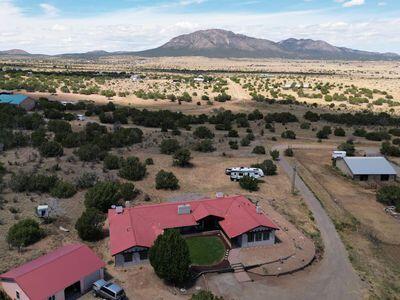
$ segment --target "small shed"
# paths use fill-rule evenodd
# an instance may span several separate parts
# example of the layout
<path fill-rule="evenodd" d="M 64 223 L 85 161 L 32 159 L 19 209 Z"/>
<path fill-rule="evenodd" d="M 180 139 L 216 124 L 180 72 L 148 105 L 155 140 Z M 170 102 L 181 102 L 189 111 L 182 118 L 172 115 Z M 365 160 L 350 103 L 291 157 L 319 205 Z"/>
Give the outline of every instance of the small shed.
<path fill-rule="evenodd" d="M 337 161 L 337 167 L 343 172 L 348 175 L 353 179 L 359 181 L 373 181 L 377 182 L 390 181 L 395 181 L 397 177 L 397 173 L 391 164 L 386 158 L 382 157 L 345 157 L 342 159 Z"/>
<path fill-rule="evenodd" d="M 89 290 L 94 282 L 104 278 L 104 270 L 105 264 L 88 246 L 81 244 L 70 244 L 60 248 L 43 256 L 0 275 L 1 284 L 3 289 L 11 299 L 31 300 L 48 299 L 55 300 L 76 299 L 82 294 Z"/>

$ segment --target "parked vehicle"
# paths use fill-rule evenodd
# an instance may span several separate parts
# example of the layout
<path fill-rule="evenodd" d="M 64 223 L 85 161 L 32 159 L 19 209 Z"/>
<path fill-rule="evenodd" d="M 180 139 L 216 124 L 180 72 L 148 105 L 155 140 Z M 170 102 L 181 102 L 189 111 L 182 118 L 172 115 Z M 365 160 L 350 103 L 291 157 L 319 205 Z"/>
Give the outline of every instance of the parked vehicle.
<path fill-rule="evenodd" d="M 231 167 L 233 168 L 228 168 L 225 170 L 225 174 L 230 176 L 231 181 L 237 181 L 244 177 L 245 176 L 249 176 L 257 179 L 265 176 L 263 172 L 262 169 L 258 168 L 240 167 Z"/>
<path fill-rule="evenodd" d="M 116 300 L 125 299 L 125 293 L 122 287 L 121 287 L 115 283 L 111 282 L 108 282 L 103 279 L 100 279 L 93 283 L 93 293 L 95 297 L 100 297 L 104 299 Z"/>
<path fill-rule="evenodd" d="M 346 151 L 333 151 L 332 156 L 333 159 L 343 158 L 346 157 Z"/>

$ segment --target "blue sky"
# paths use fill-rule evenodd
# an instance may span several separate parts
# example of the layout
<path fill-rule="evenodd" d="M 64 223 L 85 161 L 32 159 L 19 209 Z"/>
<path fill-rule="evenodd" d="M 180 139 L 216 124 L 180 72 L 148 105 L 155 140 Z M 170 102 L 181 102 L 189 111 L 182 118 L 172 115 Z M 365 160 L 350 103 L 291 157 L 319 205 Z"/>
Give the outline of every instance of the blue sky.
<path fill-rule="evenodd" d="M 177 35 L 201 29 L 216 28 L 226 29 L 251 36 L 279 41 L 288 37 L 322 39 L 336 45 L 350 47 L 364 50 L 400 53 L 400 0 L 394 0 L 230 0 L 157 0 L 153 1 L 135 0 L 0 0 L 0 49 L 20 48 L 35 53 L 46 53 L 51 54 L 71 52 L 81 52 L 102 49 L 110 51 L 127 50 L 141 50 L 158 46 Z"/>

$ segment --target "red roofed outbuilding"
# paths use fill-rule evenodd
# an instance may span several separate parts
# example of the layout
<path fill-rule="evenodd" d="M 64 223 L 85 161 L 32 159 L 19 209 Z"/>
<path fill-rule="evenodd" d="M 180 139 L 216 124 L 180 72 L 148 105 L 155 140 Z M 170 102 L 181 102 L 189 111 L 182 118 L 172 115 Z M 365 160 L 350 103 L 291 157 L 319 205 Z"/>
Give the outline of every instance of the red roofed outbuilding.
<path fill-rule="evenodd" d="M 221 230 L 234 247 L 246 247 L 262 245 L 270 245 L 275 243 L 275 231 L 279 229 L 259 208 L 246 198 L 242 196 L 234 196 L 213 199 L 145 205 L 140 205 L 124 209 L 120 208 L 109 210 L 108 215 L 111 255 L 115 256 L 115 265 L 120 266 L 134 264 L 147 259 L 148 250 L 153 244 L 158 235 L 162 234 L 164 229 L 178 228 L 183 234 L 213 230 Z"/>
<path fill-rule="evenodd" d="M 50 300 L 62 300 L 73 294 L 78 295 L 83 293 L 89 290 L 94 282 L 104 277 L 104 269 L 105 264 L 88 246 L 81 244 L 67 245 L 7 272 L 0 276 L 2 287 L 11 299 Z"/>

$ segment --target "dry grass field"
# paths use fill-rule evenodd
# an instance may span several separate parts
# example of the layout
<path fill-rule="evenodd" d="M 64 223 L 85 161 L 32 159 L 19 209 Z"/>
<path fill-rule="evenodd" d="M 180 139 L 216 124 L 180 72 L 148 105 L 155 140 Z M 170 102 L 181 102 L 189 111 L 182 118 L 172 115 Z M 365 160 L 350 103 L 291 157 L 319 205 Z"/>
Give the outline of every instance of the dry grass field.
<path fill-rule="evenodd" d="M 97 94 L 66 93 L 57 88 L 56 93 L 20 91 L 36 98 L 45 97 L 51 100 L 73 102 L 87 99 L 95 104 L 105 104 L 111 101 L 118 105 L 141 109 L 158 110 L 163 109 L 193 115 L 205 114 L 209 116 L 219 111 L 230 110 L 236 113 L 251 113 L 255 108 L 264 113 L 289 112 L 297 116 L 300 122 L 282 124 L 274 123 L 274 132 L 267 129 L 263 120 L 250 122 L 255 139 L 250 146 L 232 150 L 228 144 L 227 131 L 215 131 L 214 145 L 217 149 L 209 154 L 192 151 L 192 167 L 182 168 L 172 165 L 172 156 L 159 153 L 159 143 L 172 135 L 153 128 L 140 127 L 144 134 L 144 141 L 133 146 L 114 149 L 109 152 L 123 157 L 136 156 L 142 161 L 152 157 L 155 165 L 148 165 L 145 179 L 134 183 L 140 193 L 133 203 L 157 203 L 196 194 L 212 198 L 218 191 L 228 195 L 245 194 L 250 198 L 260 199 L 264 210 L 274 209 L 312 238 L 320 246 L 319 232 L 310 212 L 300 196 L 291 194 L 290 179 L 278 166 L 278 175 L 264 177 L 259 191 L 250 193 L 242 190 L 237 182 L 231 182 L 224 172 L 226 167 L 245 166 L 265 160 L 271 156 L 251 154 L 254 145 L 263 145 L 269 150 L 280 145 L 291 146 L 295 149 L 295 158 L 290 161 L 299 163 L 300 175 L 320 200 L 334 222 L 346 246 L 352 263 L 368 286 L 373 298 L 398 298 L 400 266 L 398 254 L 400 248 L 399 222 L 383 212 L 383 206 L 375 201 L 376 190 L 352 183 L 330 167 L 330 152 L 353 135 L 354 127 L 329 123 L 333 127 L 342 126 L 346 132 L 346 137 L 330 136 L 329 141 L 317 142 L 316 133 L 326 122 L 312 122 L 309 129 L 301 129 L 300 124 L 304 122 L 303 115 L 309 110 L 319 113 L 369 110 L 375 112 L 386 111 L 394 115 L 399 112 L 400 106 L 357 104 L 340 101 L 327 102 L 322 98 L 299 96 L 299 89 L 283 89 L 284 85 L 290 82 L 308 83 L 312 88 L 303 91 L 308 94 L 322 94 L 316 86 L 331 84 L 330 94 L 341 93 L 353 85 L 359 89 L 379 90 L 369 99 L 370 103 L 382 97 L 381 91 L 393 97 L 393 103 L 400 102 L 400 64 L 396 62 L 342 62 L 226 59 L 186 58 L 141 58 L 120 56 L 88 61 L 62 59 L 48 60 L 2 57 L 0 64 L 15 65 L 27 70 L 51 72 L 65 71 L 65 65 L 71 71 L 118 71 L 146 75 L 145 80 L 136 82 L 128 78 L 110 78 L 98 85 L 101 90 L 114 90 L 117 96 L 108 97 Z M 54 223 L 42 225 L 48 236 L 20 252 L 9 248 L 5 240 L 8 229 L 19 220 L 29 217 L 35 218 L 34 209 L 38 204 L 49 202 L 49 194 L 25 193 L 14 193 L 7 186 L 2 193 L 3 203 L 0 213 L 0 273 L 66 243 L 80 241 L 74 226 L 84 207 L 85 189 L 68 199 L 58 200 L 59 214 Z M 122 180 L 115 171 L 104 170 L 101 162 L 81 162 L 73 153 L 73 149 L 65 149 L 61 158 L 41 158 L 37 150 L 31 147 L 11 149 L 0 154 L 0 160 L 8 171 L 3 181 L 8 182 L 12 172 L 34 170 L 48 174 L 54 174 L 66 181 L 72 182 L 84 172 L 95 172 L 101 180 Z M 99 242 L 90 244 L 107 263 L 109 273 L 126 288 L 132 299 L 165 299 L 182 298 L 156 278 L 151 268 L 146 266 L 120 272 L 111 265 L 107 238 Z M 214 89 L 215 83 L 193 83 L 189 81 L 174 82 L 173 76 L 193 78 L 199 74 L 209 75 L 215 80 L 227 81 L 221 86 L 232 99 L 226 102 L 218 102 L 213 99 L 222 92 Z M 175 191 L 157 190 L 155 186 L 155 175 L 162 169 L 173 172 L 179 180 L 180 189 Z M 186 92 L 192 97 L 192 102 L 139 98 L 138 91 L 180 95 Z M 252 100 L 252 92 L 271 98 L 286 99 L 294 96 L 302 105 L 259 102 Z M 176 137 L 182 145 L 191 148 L 196 141 L 192 134 L 197 124 L 190 131 L 181 129 L 183 135 Z M 71 121 L 72 129 L 77 132 L 83 129 L 86 122 L 100 122 L 98 116 L 90 116 L 85 122 Z M 296 131 L 296 140 L 283 139 L 280 134 L 286 130 Z M 366 141 L 362 138 L 356 138 L 356 147 L 363 143 L 379 149 L 380 143 Z M 247 133 L 245 128 L 236 128 L 242 138 Z M 369 130 L 379 130 L 379 126 L 363 126 Z M 84 84 L 94 84 L 94 79 L 85 80 Z M 271 90 L 278 91 L 278 97 L 273 97 Z M 60 231 L 59 226 L 66 228 L 69 232 Z M 206 94 L 211 101 L 201 99 Z M 128 279 L 133 276 L 138 279 L 133 282 Z M 214 125 L 206 124 L 209 128 L 214 130 Z M 129 124 L 122 127 L 139 127 Z M 113 125 L 107 125 L 111 132 Z"/>

